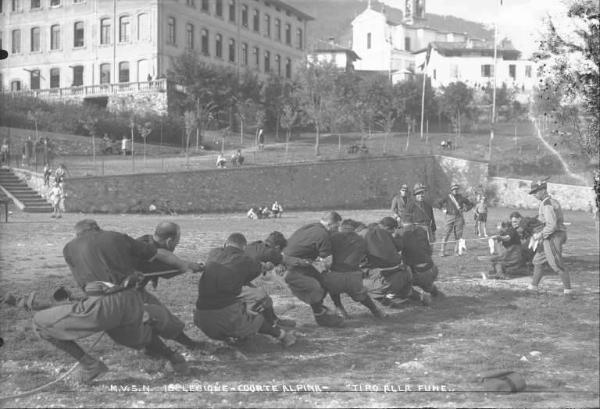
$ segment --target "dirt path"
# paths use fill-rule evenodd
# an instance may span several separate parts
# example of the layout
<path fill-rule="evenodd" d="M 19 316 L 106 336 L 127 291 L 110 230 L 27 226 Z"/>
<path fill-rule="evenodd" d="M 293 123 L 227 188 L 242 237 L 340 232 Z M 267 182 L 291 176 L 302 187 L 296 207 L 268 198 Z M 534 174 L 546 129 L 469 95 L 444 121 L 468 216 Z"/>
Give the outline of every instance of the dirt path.
<path fill-rule="evenodd" d="M 594 227 L 587 214 L 566 212 L 566 219 L 572 223 L 565 251 L 578 298 L 567 305 L 559 295 L 560 283 L 556 275 L 545 278 L 541 295 L 528 295 L 524 290 L 527 278 L 503 282 L 481 281 L 479 273 L 489 268 L 476 257 L 486 253 L 487 242 L 471 242 L 467 256 L 436 259 L 441 272 L 438 286 L 448 295 L 428 307 L 410 306 L 401 310 L 387 310 L 390 316 L 384 323 L 376 323 L 363 307 L 344 297 L 344 303 L 353 317 L 342 330 L 317 327 L 307 307 L 291 296 L 288 290 L 275 282 L 262 283 L 274 297 L 277 311 L 298 321 L 299 343 L 287 350 L 259 335 L 240 347 L 247 360 L 236 359 L 232 354 L 185 354 L 193 369 L 191 377 L 176 377 L 167 367 L 103 338 L 92 352 L 112 370 L 92 387 L 77 389 L 63 381 L 43 393 L 18 400 L 0 401 L 0 405 L 23 407 L 74 406 L 132 407 L 247 406 L 272 407 L 428 406 L 511 407 L 596 407 L 598 402 L 599 298 L 598 248 L 594 240 Z M 8 224 L 0 224 L 0 289 L 20 295 L 35 289 L 40 292 L 40 301 L 49 300 L 52 289 L 62 284 L 75 288 L 62 256 L 62 247 L 72 236 L 72 225 L 86 215 L 70 214 L 58 222 L 43 215 L 16 214 Z M 318 212 L 287 213 L 283 219 L 251 221 L 241 215 L 162 216 L 94 215 L 103 229 L 125 231 L 133 237 L 151 232 L 158 221 L 168 218 L 182 225 L 181 244 L 177 251 L 182 257 L 202 260 L 210 248 L 221 245 L 228 234 L 239 230 L 251 240 L 263 239 L 273 229 L 288 235 L 307 221 L 318 219 Z M 33 388 L 52 380 L 71 367 L 72 361 L 35 337 L 31 330 L 29 313 L 3 304 L 0 309 L 1 333 L 5 343 L 1 351 L 0 397 Z M 188 332 L 196 338 L 207 339 L 191 322 L 196 293 L 197 276 L 181 276 L 161 283 L 155 293 L 188 324 Z M 474 379 L 479 371 L 510 367 L 527 378 L 527 392 L 512 395 L 484 393 Z M 387 211 L 345 211 L 341 215 L 369 222 L 387 215 Z M 508 215 L 510 209 L 491 209 L 489 228 Z M 471 220 L 465 230 L 467 239 L 473 237 Z M 87 349 L 96 340 L 95 336 L 82 342 Z M 192 391 L 175 391 L 178 387 Z"/>

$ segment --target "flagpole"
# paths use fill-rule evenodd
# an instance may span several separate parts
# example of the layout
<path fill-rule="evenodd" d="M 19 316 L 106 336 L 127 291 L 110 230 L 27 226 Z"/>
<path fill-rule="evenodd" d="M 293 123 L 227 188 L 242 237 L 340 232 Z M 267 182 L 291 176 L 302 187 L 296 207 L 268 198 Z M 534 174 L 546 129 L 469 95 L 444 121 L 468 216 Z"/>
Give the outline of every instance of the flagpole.
<path fill-rule="evenodd" d="M 431 50 L 429 47 L 426 53 L 425 60 L 423 68 L 423 73 L 422 96 L 421 105 L 420 136 L 421 140 L 423 139 L 424 117 L 424 113 L 425 91 L 426 81 L 428 62 L 430 55 Z"/>
<path fill-rule="evenodd" d="M 492 142 L 494 138 L 495 119 L 496 103 L 496 97 L 497 63 L 497 23 L 495 19 L 494 24 L 494 42 L 493 65 L 494 69 L 493 84 L 492 107 L 491 127 L 490 134 L 489 146 L 488 159 L 491 163 L 492 153 Z M 497 0 L 497 5 L 496 20 L 499 13 L 499 6 L 502 2 L 502 0 Z"/>

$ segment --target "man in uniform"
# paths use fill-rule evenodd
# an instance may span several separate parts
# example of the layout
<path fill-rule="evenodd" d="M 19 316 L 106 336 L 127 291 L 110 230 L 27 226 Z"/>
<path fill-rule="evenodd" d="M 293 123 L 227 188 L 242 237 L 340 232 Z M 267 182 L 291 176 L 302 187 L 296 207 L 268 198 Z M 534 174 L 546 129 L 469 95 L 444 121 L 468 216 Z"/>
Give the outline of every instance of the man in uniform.
<path fill-rule="evenodd" d="M 533 234 L 533 239 L 539 242 L 533 261 L 534 268 L 533 277 L 528 289 L 537 291 L 539 283 L 544 275 L 543 266 L 546 262 L 559 275 L 563 283 L 564 296 L 572 297 L 571 280 L 569 272 L 565 269 L 562 258 L 562 247 L 567 239 L 566 226 L 565 228 L 562 209 L 558 201 L 550 196 L 547 192 L 547 183 L 543 181 L 532 182 L 530 193 L 536 197 L 540 202 L 538 214 L 538 219 L 543 225 L 542 230 Z"/>
<path fill-rule="evenodd" d="M 400 253 L 402 249 L 402 240 L 394 235 L 398 226 L 396 220 L 391 217 L 384 217 L 378 224 L 363 230 L 367 246 L 367 262 L 365 266 L 369 271 L 368 276 L 365 281 L 365 285 L 372 294 L 374 299 L 387 306 L 400 307 L 402 303 L 407 301 L 412 292 L 412 274 L 402 263 L 402 257 Z"/>
<path fill-rule="evenodd" d="M 341 224 L 341 231 L 331 234 L 332 250 L 332 264 L 330 270 L 323 274 L 323 282 L 331 297 L 337 309 L 346 318 L 350 317 L 341 302 L 340 294 L 344 293 L 348 294 L 354 301 L 359 302 L 368 308 L 378 320 L 386 316 L 374 303 L 363 284 L 363 273 L 359 266 L 367 254 L 367 245 L 365 239 L 354 231 L 359 226 L 359 222 L 349 219 L 345 219 Z"/>
<path fill-rule="evenodd" d="M 168 310 L 154 295 L 148 292 L 143 285 L 140 291 L 146 308 L 152 317 L 156 313 L 164 314 L 164 319 L 160 320 L 164 325 L 161 329 L 161 336 L 167 339 L 171 339 L 183 345 L 190 350 L 195 350 L 203 348 L 205 344 L 191 339 L 185 334 L 184 330 L 185 324 Z M 137 240 L 141 241 L 158 249 L 164 249 L 172 253 L 179 243 L 181 234 L 179 225 L 172 222 L 161 222 L 157 226 L 153 235 L 148 234 L 138 238 Z M 139 264 L 136 266 L 136 270 L 145 273 L 158 273 L 173 270 L 177 270 L 177 266 L 172 265 L 155 260 L 150 261 L 140 260 Z M 158 276 L 150 279 L 155 289 L 157 287 L 158 281 Z M 168 278 L 181 274 L 177 271 L 161 277 Z"/>
<path fill-rule="evenodd" d="M 451 184 L 450 193 L 444 198 L 439 201 L 438 206 L 446 215 L 443 243 L 441 246 L 440 257 L 446 257 L 445 251 L 446 245 L 452 233 L 454 234 L 455 242 L 455 254 L 459 254 L 459 242 L 462 238 L 465 221 L 463 215 L 464 212 L 468 212 L 473 206 L 473 204 L 459 193 L 460 186 L 457 184 Z"/>
<path fill-rule="evenodd" d="M 265 300 L 261 299 L 254 301 L 257 297 L 252 297 L 253 304 L 249 305 L 250 299 L 243 296 L 242 289 L 263 272 L 261 264 L 244 253 L 247 242 L 244 236 L 239 233 L 233 233 L 228 238 L 224 247 L 212 249 L 207 258 L 205 270 L 199 281 L 194 323 L 208 336 L 213 339 L 222 340 L 233 338 L 237 340 L 246 338 L 257 333 L 269 335 L 277 339 L 285 346 L 292 346 L 296 340 L 292 332 L 281 329 L 264 311 Z"/>
<path fill-rule="evenodd" d="M 63 254 L 76 282 L 88 297 L 74 304 L 61 305 L 37 312 L 33 319 L 35 329 L 41 337 L 72 356 L 80 363 L 81 367 L 75 378 L 80 382 L 86 384 L 109 370 L 103 363 L 89 355 L 74 341 L 104 330 L 116 343 L 137 349 L 144 348 L 156 356 L 168 359 L 176 372 L 187 373 L 189 369 L 183 357 L 167 347 L 159 337 L 163 322 L 154 322 L 162 316 L 149 317 L 145 312 L 142 294 L 136 288 L 136 284 L 143 280 L 143 275 L 134 271 L 140 260 L 157 260 L 176 267 L 182 272 L 195 269 L 190 264 L 183 262 L 168 251 L 151 246 L 120 233 L 101 230 L 94 220 L 84 218 L 75 225 L 76 237 L 64 247 Z"/>
<path fill-rule="evenodd" d="M 248 244 L 245 249 L 245 253 L 256 261 L 263 264 L 263 269 L 266 271 L 272 270 L 277 267 L 285 269 L 284 265 L 284 258 L 287 259 L 288 264 L 293 261 L 288 257 L 284 257 L 282 251 L 287 245 L 287 241 L 285 237 L 281 232 L 274 231 L 263 241 L 256 241 Z M 242 296 L 247 300 L 259 301 L 264 300 L 263 304 L 264 314 L 277 325 L 281 327 L 295 327 L 295 321 L 288 319 L 279 318 L 275 313 L 272 300 L 267 294 L 265 290 L 250 283 L 242 288 Z"/>
<path fill-rule="evenodd" d="M 405 215 L 405 209 L 409 202 L 408 186 L 404 183 L 401 187 L 398 195 L 394 196 L 391 206 L 391 210 L 400 226 Z"/>
<path fill-rule="evenodd" d="M 343 318 L 330 310 L 322 304 L 326 294 L 323 283 L 322 273 L 328 269 L 332 262 L 332 246 L 330 233 L 337 231 L 342 217 L 336 212 L 329 212 L 317 223 L 313 223 L 302 227 L 292 234 L 284 251 L 284 255 L 303 260 L 287 266 L 287 271 L 284 278 L 292 293 L 300 300 L 311 306 L 316 321 L 319 326 L 336 327 L 343 325 Z"/>
<path fill-rule="evenodd" d="M 404 225 L 415 225 L 425 230 L 429 241 L 431 243 L 435 242 L 435 233 L 437 228 L 434 217 L 433 208 L 428 202 L 424 200 L 425 193 L 427 189 L 423 184 L 418 183 L 414 187 L 413 193 L 414 195 L 414 200 L 411 200 L 408 204 L 405 211 Z"/>

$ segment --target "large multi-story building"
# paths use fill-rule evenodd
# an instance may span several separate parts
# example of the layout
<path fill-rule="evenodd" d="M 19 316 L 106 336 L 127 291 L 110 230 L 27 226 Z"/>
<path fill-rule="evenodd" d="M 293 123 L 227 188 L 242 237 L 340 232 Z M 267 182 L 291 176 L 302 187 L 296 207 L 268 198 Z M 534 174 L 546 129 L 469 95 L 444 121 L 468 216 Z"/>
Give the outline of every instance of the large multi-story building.
<path fill-rule="evenodd" d="M 189 50 L 197 52 L 203 61 L 241 71 L 248 70 L 264 75 L 273 74 L 286 78 L 292 77 L 295 64 L 304 60 L 307 26 L 312 17 L 278 0 L 0 0 L 0 45 L 9 52 L 9 58 L 0 62 L 0 85 L 5 92 L 31 90 L 38 96 L 54 95 L 58 96 L 75 95 L 94 96 L 116 90 L 110 84 L 117 84 L 120 91 L 126 92 L 162 87 L 164 82 L 155 80 L 165 77 L 172 64 L 172 59 Z M 84 87 L 83 94 L 76 87 Z"/>

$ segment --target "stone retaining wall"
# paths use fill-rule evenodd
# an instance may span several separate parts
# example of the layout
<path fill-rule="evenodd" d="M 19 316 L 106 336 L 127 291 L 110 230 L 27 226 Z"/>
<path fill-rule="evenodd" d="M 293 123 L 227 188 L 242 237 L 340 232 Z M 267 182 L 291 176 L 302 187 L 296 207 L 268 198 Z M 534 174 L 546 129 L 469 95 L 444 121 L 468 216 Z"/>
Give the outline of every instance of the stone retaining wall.
<path fill-rule="evenodd" d="M 433 185 L 435 157 L 429 156 L 414 157 L 394 157 L 331 161 L 302 164 L 210 170 L 163 174 L 146 174 L 74 179 L 69 177 L 65 187 L 68 197 L 66 204 L 68 211 L 94 212 L 121 212 L 144 211 L 154 201 L 163 205 L 169 200 L 169 205 L 178 212 L 219 212 L 244 211 L 255 205 L 269 205 L 278 199 L 287 210 L 303 209 L 379 208 L 388 206 L 402 183 L 413 184 L 417 182 Z"/>

